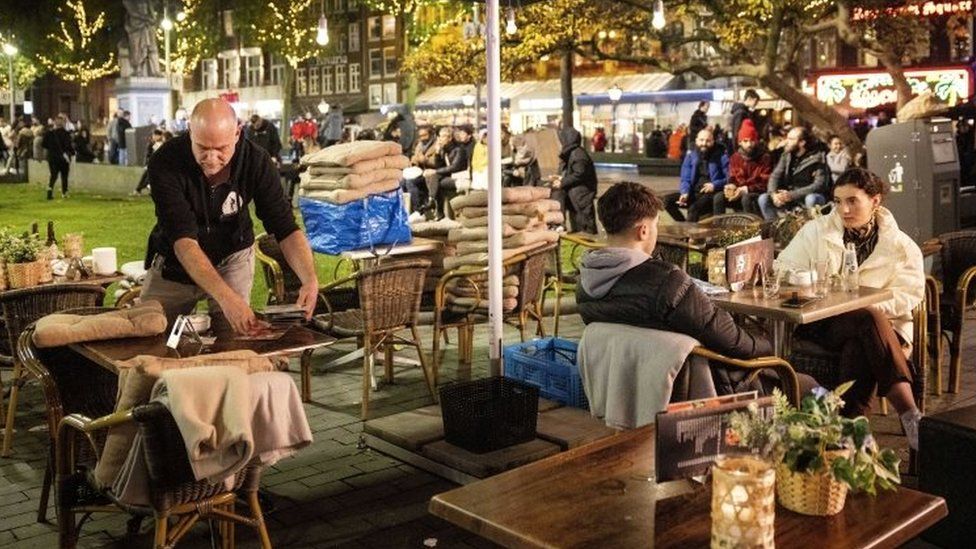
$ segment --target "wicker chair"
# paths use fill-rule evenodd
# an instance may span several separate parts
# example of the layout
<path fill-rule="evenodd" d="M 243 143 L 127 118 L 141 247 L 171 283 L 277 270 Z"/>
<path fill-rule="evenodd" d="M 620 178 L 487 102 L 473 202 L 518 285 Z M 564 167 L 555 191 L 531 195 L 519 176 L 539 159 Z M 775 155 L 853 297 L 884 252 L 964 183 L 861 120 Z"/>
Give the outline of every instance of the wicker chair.
<path fill-rule="evenodd" d="M 458 347 L 459 363 L 470 364 L 472 359 L 474 325 L 487 317 L 484 307 L 461 308 L 447 304 L 447 288 L 449 284 L 469 287 L 477 304 L 487 301 L 488 266 L 462 266 L 444 274 L 439 281 L 435 295 L 435 314 L 433 338 L 434 384 L 438 381 L 440 362 L 440 337 L 450 328 L 458 328 Z M 519 284 L 515 307 L 503 313 L 503 320 L 519 328 L 522 342 L 526 340 L 526 328 L 531 318 L 537 322 L 537 335 L 545 336 L 541 304 L 546 272 L 547 257 L 552 255 L 559 243 L 543 244 L 524 253 L 511 257 L 503 262 L 504 274 L 517 276 Z"/>
<path fill-rule="evenodd" d="M 831 389 L 841 384 L 844 373 L 837 367 L 838 354 L 830 350 L 822 348 L 814 342 L 803 340 L 794 342 L 793 349 L 789 360 L 796 372 L 810 375 L 824 387 Z M 926 401 L 926 374 L 929 348 L 927 340 L 928 334 L 927 313 L 930 301 L 928 284 L 926 290 L 926 297 L 913 311 L 913 337 L 911 363 L 914 367 L 912 386 L 913 395 L 919 410 L 924 413 Z M 886 406 L 882 406 L 886 413 Z"/>
<path fill-rule="evenodd" d="M 288 264 L 275 237 L 266 233 L 262 233 L 255 238 L 255 255 L 261 266 L 261 270 L 268 289 L 267 304 L 284 304 L 296 302 L 301 285 L 301 280 Z M 333 271 L 332 278 L 337 279 L 343 265 L 349 265 L 350 270 L 355 270 L 357 264 L 347 259 L 340 259 Z"/>
<path fill-rule="evenodd" d="M 20 334 L 26 327 L 45 315 L 71 308 L 92 307 L 101 304 L 105 292 L 103 288 L 88 284 L 54 284 L 0 293 L 0 312 L 3 316 L 10 349 L 14 350 Z M 2 456 L 7 458 L 10 454 L 19 389 L 28 380 L 29 374 L 18 360 L 14 359 L 12 380 L 5 424 Z"/>
<path fill-rule="evenodd" d="M 558 337 L 562 297 L 566 290 L 575 288 L 578 283 L 580 266 L 583 256 L 587 251 L 604 247 L 606 242 L 593 239 L 591 235 L 583 233 L 561 234 L 559 244 L 551 255 L 552 261 L 547 267 L 547 278 L 543 292 L 541 307 L 544 308 L 546 297 L 550 290 L 554 293 L 555 303 L 553 312 L 554 320 L 553 335 Z"/>
<path fill-rule="evenodd" d="M 762 225 L 763 221 L 762 217 L 750 213 L 738 212 L 736 213 L 730 213 L 712 216 L 700 222 L 701 225 L 717 228 L 758 228 Z"/>
<path fill-rule="evenodd" d="M 938 236 L 942 245 L 939 254 L 941 273 L 942 294 L 940 300 L 941 337 L 947 339 L 950 354 L 949 375 L 949 392 L 953 393 L 958 392 L 960 386 L 962 355 L 961 357 L 962 334 L 966 310 L 972 310 L 976 301 L 976 293 L 969 292 L 976 276 L 976 231 L 969 230 L 950 233 Z"/>
<path fill-rule="evenodd" d="M 419 338 L 418 319 L 423 288 L 430 261 L 421 259 L 407 261 L 389 262 L 380 266 L 359 271 L 348 277 L 337 280 L 323 289 L 324 299 L 329 310 L 327 314 L 314 316 L 314 322 L 317 328 L 338 337 L 356 338 L 359 347 L 363 349 L 363 365 L 364 369 L 361 417 L 365 420 L 368 414 L 369 394 L 372 382 L 372 369 L 374 353 L 382 348 L 384 352 L 385 374 L 387 382 L 393 382 L 393 352 L 396 345 L 408 345 L 416 348 L 427 384 L 432 396 L 436 399 L 432 375 L 429 371 Z M 331 288 L 345 285 L 355 281 L 360 301 L 360 308 L 343 311 L 332 311 L 328 296 Z M 302 361 L 302 396 L 304 401 L 310 401 L 310 390 L 311 366 Z M 406 329 L 410 330 L 412 338 L 399 337 L 396 333 Z M 345 361 L 340 359 L 332 364 Z"/>
<path fill-rule="evenodd" d="M 155 521 L 154 548 L 172 548 L 201 518 L 220 521 L 219 531 L 223 547 L 234 547 L 234 526 L 239 523 L 256 529 L 262 548 L 269 549 L 271 545 L 257 493 L 263 468 L 253 462 L 235 474 L 230 490 L 223 482 L 215 483 L 195 480 L 178 427 L 168 409 L 160 403 L 155 402 L 129 410 L 117 412 L 94 420 L 79 414 L 67 415 L 59 424 L 56 466 L 59 541 L 62 548 L 76 547 L 81 525 L 89 515 L 96 512 L 128 513 L 135 516 L 129 530 L 138 525 L 141 517 L 152 516 Z M 111 491 L 98 491 L 88 481 L 88 469 L 74 458 L 85 445 L 89 454 L 97 455 L 100 451 L 99 439 L 109 427 L 135 422 L 143 438 L 150 496 L 150 506 L 132 506 L 119 501 Z M 235 512 L 236 492 L 246 492 L 250 510 L 249 516 Z M 82 515 L 80 522 L 76 520 L 76 515 Z"/>
<path fill-rule="evenodd" d="M 117 375 L 107 370 L 64 347 L 41 349 L 35 347 L 32 340 L 34 327 L 32 323 L 20 334 L 16 350 L 17 360 L 30 376 L 38 380 L 43 392 L 46 406 L 50 453 L 46 466 L 39 503 L 37 522 L 45 522 L 48 505 L 55 459 L 56 435 L 58 426 L 65 415 L 75 413 L 91 417 L 98 417 L 111 413 L 115 406 L 118 380 Z M 93 307 L 65 311 L 76 314 L 94 314 L 114 310 L 110 308 Z"/>

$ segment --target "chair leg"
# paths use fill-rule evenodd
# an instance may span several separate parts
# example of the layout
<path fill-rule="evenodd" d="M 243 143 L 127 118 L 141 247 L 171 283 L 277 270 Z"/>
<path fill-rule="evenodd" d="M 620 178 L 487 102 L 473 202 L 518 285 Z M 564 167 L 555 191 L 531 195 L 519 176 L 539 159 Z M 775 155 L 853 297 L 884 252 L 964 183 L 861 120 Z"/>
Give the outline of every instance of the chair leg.
<path fill-rule="evenodd" d="M 311 348 L 302 353 L 300 362 L 301 374 L 300 372 L 301 386 L 301 397 L 303 402 L 307 403 L 311 401 L 311 360 L 313 352 Z"/>
<path fill-rule="evenodd" d="M 78 529 L 75 520 L 74 513 L 70 511 L 70 507 L 59 505 L 60 509 L 58 517 L 59 545 L 60 549 L 75 549 L 78 539 Z"/>
<path fill-rule="evenodd" d="M 361 409 L 361 420 L 367 420 L 369 396 L 372 382 L 374 355 L 375 350 L 372 345 L 370 340 L 367 336 L 364 341 L 363 372 L 362 396 Z"/>
<path fill-rule="evenodd" d="M 251 510 L 252 516 L 256 524 L 256 529 L 261 542 L 262 549 L 271 549 L 272 546 L 258 498 L 257 490 L 249 491 L 248 498 Z"/>
<path fill-rule="evenodd" d="M 555 284 L 555 299 L 553 315 L 554 315 L 554 326 L 553 333 L 554 337 L 558 337 L 559 330 L 560 316 L 562 293 L 562 283 L 558 281 Z"/>
<path fill-rule="evenodd" d="M 889 412 L 888 407 L 888 399 L 879 396 L 880 406 L 880 415 L 887 416 Z"/>
<path fill-rule="evenodd" d="M 435 380 L 433 374 L 429 371 L 427 361 L 423 352 L 418 330 L 416 326 L 411 326 L 411 332 L 414 344 L 417 351 L 421 369 L 422 369 L 428 388 L 435 403 L 438 402 Z"/>
<path fill-rule="evenodd" d="M 949 386 L 948 392 L 955 393 L 959 391 L 961 383 L 961 324 L 960 329 L 955 332 L 950 340 Z M 11 392 L 11 397 L 13 400 L 13 392 Z"/>
<path fill-rule="evenodd" d="M 440 346 L 441 330 L 439 326 L 435 325 L 434 330 L 432 350 L 432 358 L 433 382 L 435 387 L 438 385 L 439 379 L 440 353 L 439 352 Z"/>
<path fill-rule="evenodd" d="M 52 489 L 53 471 L 53 447 L 49 453 L 42 484 L 42 489 L 39 500 L 37 519 L 37 523 L 47 523 L 46 515 L 49 502 L 49 496 Z"/>
<path fill-rule="evenodd" d="M 385 378 L 386 384 L 392 384 L 394 381 L 394 375 L 393 360 L 394 356 L 393 352 L 394 350 L 392 344 L 388 343 L 384 345 L 384 358 Z"/>
<path fill-rule="evenodd" d="M 2 449 L 0 456 L 5 457 L 9 457 L 10 455 L 16 409 L 18 398 L 19 389 L 25 375 L 23 368 L 19 361 L 15 361 L 7 411 L 4 432 L 4 437 Z"/>
<path fill-rule="evenodd" d="M 236 523 L 232 520 L 220 520 L 221 545 L 223 549 L 232 549 L 236 546 L 235 537 Z M 231 514 L 235 514 L 235 503 L 232 499 L 225 507 L 225 511 Z"/>
<path fill-rule="evenodd" d="M 167 549 L 168 525 L 168 516 L 157 516 L 155 519 L 155 524 L 154 545 L 155 549 Z"/>

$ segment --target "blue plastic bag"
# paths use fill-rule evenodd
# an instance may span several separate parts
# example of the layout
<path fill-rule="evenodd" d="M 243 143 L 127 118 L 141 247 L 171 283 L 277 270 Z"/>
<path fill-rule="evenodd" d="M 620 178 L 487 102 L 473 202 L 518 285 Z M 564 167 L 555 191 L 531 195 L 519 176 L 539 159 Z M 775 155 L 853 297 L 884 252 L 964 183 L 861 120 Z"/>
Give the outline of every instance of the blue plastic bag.
<path fill-rule="evenodd" d="M 371 249 L 380 245 L 405 244 L 411 242 L 411 232 L 408 224 L 402 189 L 387 193 L 371 195 L 362 200 L 340 205 L 300 197 L 299 205 L 312 249 L 322 254 L 337 255 L 342 252 L 357 249 Z"/>

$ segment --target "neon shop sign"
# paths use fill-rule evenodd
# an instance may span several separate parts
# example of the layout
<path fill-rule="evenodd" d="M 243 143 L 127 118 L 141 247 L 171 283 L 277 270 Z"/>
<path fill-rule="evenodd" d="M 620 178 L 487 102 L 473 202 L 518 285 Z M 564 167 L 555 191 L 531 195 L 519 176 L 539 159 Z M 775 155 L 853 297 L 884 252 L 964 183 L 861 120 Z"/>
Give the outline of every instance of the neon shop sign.
<path fill-rule="evenodd" d="M 816 78 L 816 95 L 819 100 L 830 106 L 848 107 L 854 109 L 868 109 L 897 102 L 897 93 L 891 76 L 886 72 L 879 71 L 869 73 L 822 75 Z M 970 75 L 967 69 L 950 69 L 910 70 L 904 73 L 915 96 L 929 90 L 941 102 L 954 105 L 968 98 L 971 93 Z"/>
<path fill-rule="evenodd" d="M 852 11 L 852 17 L 853 21 L 869 20 L 884 15 L 892 17 L 897 16 L 931 17 L 956 13 L 973 13 L 974 2 L 970 0 L 965 1 L 945 1 L 941 2 L 935 1 L 929 1 L 918 3 L 912 3 L 896 7 L 874 8 L 855 7 Z"/>

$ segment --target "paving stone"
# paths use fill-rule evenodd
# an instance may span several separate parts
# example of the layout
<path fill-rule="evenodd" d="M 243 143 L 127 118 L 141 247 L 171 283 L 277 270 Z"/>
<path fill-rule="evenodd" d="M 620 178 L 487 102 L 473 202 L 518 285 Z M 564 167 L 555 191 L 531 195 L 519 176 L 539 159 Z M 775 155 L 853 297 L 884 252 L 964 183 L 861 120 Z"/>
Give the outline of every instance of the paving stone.
<path fill-rule="evenodd" d="M 371 434 L 408 450 L 415 451 L 424 445 L 443 438 L 444 434 L 443 422 L 440 406 L 435 405 L 368 421 L 364 424 L 364 432 Z"/>

